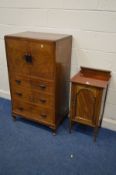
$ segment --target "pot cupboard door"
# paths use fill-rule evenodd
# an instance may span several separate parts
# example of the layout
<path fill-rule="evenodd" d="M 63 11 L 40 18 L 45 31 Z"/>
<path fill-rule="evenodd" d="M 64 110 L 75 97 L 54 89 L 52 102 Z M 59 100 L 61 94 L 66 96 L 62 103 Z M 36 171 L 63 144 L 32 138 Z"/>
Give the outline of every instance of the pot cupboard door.
<path fill-rule="evenodd" d="M 75 92 L 74 109 L 75 109 L 74 113 L 75 119 L 83 123 L 87 124 L 94 125 L 95 121 L 95 112 L 96 96 L 96 90 L 91 88 L 84 87 L 78 86 Z"/>

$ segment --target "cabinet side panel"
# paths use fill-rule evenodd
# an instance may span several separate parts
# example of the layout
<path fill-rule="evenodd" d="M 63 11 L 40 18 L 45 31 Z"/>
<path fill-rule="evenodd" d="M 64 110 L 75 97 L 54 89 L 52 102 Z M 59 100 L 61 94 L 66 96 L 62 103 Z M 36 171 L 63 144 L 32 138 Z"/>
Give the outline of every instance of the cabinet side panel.
<path fill-rule="evenodd" d="M 101 105 L 99 117 L 99 126 L 100 126 L 103 118 L 105 106 L 106 102 L 107 92 L 107 88 L 106 88 L 102 90 L 102 94 Z"/>
<path fill-rule="evenodd" d="M 100 118 L 101 110 L 102 102 L 103 88 L 102 90 L 101 88 L 97 90 L 97 96 L 96 101 L 95 114 L 95 120 L 96 126 L 99 126 L 100 119 L 101 117 Z"/>
<path fill-rule="evenodd" d="M 56 89 L 55 94 L 56 98 L 55 106 L 56 104 L 56 124 L 60 124 L 59 123 L 67 113 L 69 110 L 69 96 L 70 78 L 70 73 L 71 57 L 72 39 L 72 37 L 70 36 L 66 38 L 58 41 L 56 43 Z"/>
<path fill-rule="evenodd" d="M 11 97 L 12 100 L 11 86 L 11 81 L 10 81 L 13 73 L 13 69 L 11 67 L 12 64 L 10 64 L 9 55 L 8 47 L 8 43 L 9 39 L 5 37 L 4 39 L 5 43 L 6 57 L 7 65 L 8 73 L 9 85 Z"/>

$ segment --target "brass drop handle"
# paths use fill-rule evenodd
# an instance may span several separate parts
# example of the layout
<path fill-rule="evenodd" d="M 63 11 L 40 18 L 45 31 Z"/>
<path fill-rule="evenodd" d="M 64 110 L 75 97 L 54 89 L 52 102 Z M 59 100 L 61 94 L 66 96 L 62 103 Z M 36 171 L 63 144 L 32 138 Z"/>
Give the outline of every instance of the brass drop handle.
<path fill-rule="evenodd" d="M 40 115 L 42 118 L 46 118 L 47 116 L 47 115 L 43 113 L 44 114 L 40 114 Z"/>
<path fill-rule="evenodd" d="M 46 85 L 44 84 L 40 84 L 39 87 L 43 89 L 47 88 L 46 87 Z"/>
<path fill-rule="evenodd" d="M 39 99 L 40 102 L 45 103 L 46 103 L 46 99 Z"/>
<path fill-rule="evenodd" d="M 26 53 L 24 56 L 25 61 L 30 64 L 32 63 L 32 58 L 31 54 Z"/>
<path fill-rule="evenodd" d="M 21 107 L 17 108 L 21 111 L 23 111 L 25 109 Z"/>
<path fill-rule="evenodd" d="M 17 97 L 18 96 L 22 96 L 22 93 L 16 92 Z"/>
<path fill-rule="evenodd" d="M 21 80 L 17 80 L 16 78 L 15 82 L 18 84 L 21 84 Z"/>

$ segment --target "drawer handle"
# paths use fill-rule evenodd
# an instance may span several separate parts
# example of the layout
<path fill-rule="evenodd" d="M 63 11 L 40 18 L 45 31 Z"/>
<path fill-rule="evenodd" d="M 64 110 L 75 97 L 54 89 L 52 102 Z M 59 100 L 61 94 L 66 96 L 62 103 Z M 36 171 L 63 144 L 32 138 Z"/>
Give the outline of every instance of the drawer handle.
<path fill-rule="evenodd" d="M 21 107 L 17 108 L 21 111 L 23 111 L 25 109 Z"/>
<path fill-rule="evenodd" d="M 43 118 L 46 118 L 48 116 L 45 114 L 41 114 L 39 115 Z"/>
<path fill-rule="evenodd" d="M 38 100 L 42 103 L 46 103 L 46 99 L 40 99 Z"/>
<path fill-rule="evenodd" d="M 16 92 L 17 97 L 18 96 L 22 96 L 22 93 L 20 93 Z"/>
<path fill-rule="evenodd" d="M 47 88 L 46 87 L 46 85 L 42 84 L 40 84 L 39 87 L 43 89 Z"/>
<path fill-rule="evenodd" d="M 32 56 L 29 54 L 25 54 L 24 57 L 25 61 L 30 64 L 32 63 Z"/>
<path fill-rule="evenodd" d="M 18 84 L 21 84 L 21 80 L 16 80 L 14 81 Z"/>

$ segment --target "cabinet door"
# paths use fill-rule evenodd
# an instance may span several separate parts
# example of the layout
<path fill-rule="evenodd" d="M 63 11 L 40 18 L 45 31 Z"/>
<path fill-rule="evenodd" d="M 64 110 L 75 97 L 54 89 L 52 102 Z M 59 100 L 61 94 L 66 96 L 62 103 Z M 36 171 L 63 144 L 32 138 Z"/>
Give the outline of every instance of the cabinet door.
<path fill-rule="evenodd" d="M 21 39 L 11 38 L 7 38 L 6 41 L 7 55 L 10 71 L 11 73 L 12 71 L 12 70 L 17 74 L 28 75 L 52 80 L 54 77 L 54 67 L 55 58 L 54 43 L 52 42 L 44 42 L 36 40 L 32 41 L 32 40 Z"/>
<path fill-rule="evenodd" d="M 6 45 L 7 55 L 8 63 L 10 71 L 10 74 L 11 72 L 13 77 L 14 73 L 15 72 L 19 74 L 24 74 L 22 75 L 28 74 L 29 76 L 30 65 L 28 64 L 27 66 L 27 62 L 25 60 L 25 56 L 28 51 L 27 48 L 27 42 L 26 40 L 22 40 L 18 39 L 7 38 L 6 41 Z"/>
<path fill-rule="evenodd" d="M 75 91 L 73 98 L 74 102 L 74 104 L 73 117 L 79 122 L 86 124 L 91 125 L 93 126 L 95 123 L 95 113 L 96 97 L 96 89 L 93 87 L 89 87 L 77 85 Z"/>
<path fill-rule="evenodd" d="M 33 67 L 31 68 L 30 72 L 32 76 L 37 76 L 43 78 L 49 79 L 53 79 L 54 77 L 54 66 L 55 68 L 54 64 L 55 60 L 54 56 L 55 58 L 54 44 L 53 42 L 37 41 L 30 41 L 29 43 L 29 47 L 30 53 L 32 57 L 32 63 Z"/>

